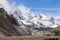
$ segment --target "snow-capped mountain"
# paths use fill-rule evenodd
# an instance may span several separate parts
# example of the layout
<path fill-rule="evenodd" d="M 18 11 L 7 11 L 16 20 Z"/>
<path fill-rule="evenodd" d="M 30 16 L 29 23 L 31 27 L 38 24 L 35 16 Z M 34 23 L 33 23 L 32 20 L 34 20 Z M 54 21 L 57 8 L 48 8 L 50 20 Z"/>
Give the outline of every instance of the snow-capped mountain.
<path fill-rule="evenodd" d="M 9 15 L 11 13 L 18 20 L 18 23 L 19 23 L 20 27 L 22 27 L 25 28 L 28 27 L 28 28 L 52 27 L 52 28 L 55 28 L 55 25 L 57 27 L 57 25 L 55 24 L 55 20 L 54 17 L 49 18 L 43 14 L 35 15 L 35 14 L 32 14 L 32 12 L 30 11 L 30 8 L 25 7 L 24 5 L 20 5 L 20 6 L 15 7 L 15 10 L 13 6 L 11 6 L 11 9 L 8 10 L 12 10 L 9 12 L 6 10 L 8 12 Z M 5 7 L 4 8 L 5 9 Z M 1 5 L 0 5 L 1 6 Z M 38 13 L 37 13 L 38 14 Z M 54 26 L 54 27 L 53 27 Z"/>
<path fill-rule="evenodd" d="M 18 6 L 16 10 L 15 10 L 13 14 L 14 16 L 18 21 L 20 25 L 20 27 L 22 27 L 27 28 L 25 27 L 32 28 L 36 28 L 45 27 L 49 27 L 55 28 L 55 26 L 56 25 L 56 28 L 57 26 L 55 23 L 55 21 L 54 17 L 49 18 L 43 14 L 35 15 L 33 14 L 32 16 L 30 9 L 22 5 L 21 5 L 19 6 Z M 53 27 L 53 26 L 54 26 L 54 27 Z"/>

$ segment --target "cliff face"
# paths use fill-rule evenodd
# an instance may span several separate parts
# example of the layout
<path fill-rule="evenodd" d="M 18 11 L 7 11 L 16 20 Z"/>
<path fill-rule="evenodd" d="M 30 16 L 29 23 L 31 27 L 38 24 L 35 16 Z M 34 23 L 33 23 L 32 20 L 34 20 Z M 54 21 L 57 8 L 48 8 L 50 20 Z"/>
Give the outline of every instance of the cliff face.
<path fill-rule="evenodd" d="M 19 24 L 16 18 L 11 14 L 10 15 L 6 15 L 8 19 L 11 23 L 12 25 L 16 25 L 19 26 Z"/>
<path fill-rule="evenodd" d="M 19 36 L 20 34 L 17 29 L 13 26 L 12 25 L 12 24 L 9 20 L 7 15 L 6 17 L 7 13 L 3 8 L 0 8 L 0 28 L 1 34 L 8 36 Z"/>

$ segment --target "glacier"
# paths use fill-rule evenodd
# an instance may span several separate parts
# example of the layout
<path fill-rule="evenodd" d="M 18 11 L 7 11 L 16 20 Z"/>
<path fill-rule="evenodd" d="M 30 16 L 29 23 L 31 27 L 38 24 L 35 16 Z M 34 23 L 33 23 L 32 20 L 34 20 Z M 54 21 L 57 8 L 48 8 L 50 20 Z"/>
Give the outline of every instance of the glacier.
<path fill-rule="evenodd" d="M 19 5 L 21 6 L 18 6 L 16 10 L 15 10 L 13 14 L 14 16 L 14 18 L 15 16 L 18 21 L 20 25 L 20 27 L 22 27 L 27 28 L 25 27 L 31 28 L 35 28 L 46 27 L 50 27 L 54 28 L 58 26 L 55 22 L 55 21 L 54 17 L 49 18 L 43 14 L 35 15 L 34 13 L 32 16 L 32 13 L 29 8 L 28 8 L 23 5 Z M 37 14 L 38 14 L 38 13 L 37 12 Z"/>
<path fill-rule="evenodd" d="M 32 15 L 31 9 L 27 7 L 22 4 L 18 6 L 12 5 L 10 5 L 6 0 L 6 3 L 3 3 L 1 0 L 0 4 L 2 4 L 0 6 L 4 6 L 2 7 L 7 11 L 8 15 L 12 14 L 18 21 L 19 25 L 19 27 L 28 28 L 26 27 L 31 28 L 35 28 L 46 27 L 50 27 L 54 28 L 58 26 L 55 22 L 55 21 L 54 17 L 49 18 L 45 15 L 41 13 L 39 15 L 35 15 L 34 12 Z M 37 12 L 37 14 L 38 14 L 38 13 Z"/>

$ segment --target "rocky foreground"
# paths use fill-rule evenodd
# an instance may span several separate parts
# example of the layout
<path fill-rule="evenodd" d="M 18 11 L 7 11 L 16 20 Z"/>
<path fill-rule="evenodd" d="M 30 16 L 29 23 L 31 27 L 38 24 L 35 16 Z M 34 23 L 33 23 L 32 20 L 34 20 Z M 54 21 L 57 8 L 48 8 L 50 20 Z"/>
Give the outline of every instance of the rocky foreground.
<path fill-rule="evenodd" d="M 60 40 L 60 36 L 21 36 L 9 37 L 1 37 L 0 35 L 0 40 Z"/>

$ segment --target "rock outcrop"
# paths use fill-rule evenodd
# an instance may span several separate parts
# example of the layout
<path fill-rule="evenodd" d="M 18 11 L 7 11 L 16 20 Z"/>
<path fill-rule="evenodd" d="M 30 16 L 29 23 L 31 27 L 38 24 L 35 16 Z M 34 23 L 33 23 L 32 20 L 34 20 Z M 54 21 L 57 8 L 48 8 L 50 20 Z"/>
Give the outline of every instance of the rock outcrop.
<path fill-rule="evenodd" d="M 54 34 L 60 36 L 60 25 L 51 31 L 54 33 L 56 33 Z"/>
<path fill-rule="evenodd" d="M 7 12 L 2 8 L 0 8 L 0 31 L 2 32 L 0 32 L 2 35 L 9 36 L 20 36 L 20 34 L 17 29 L 13 26 L 12 25 L 11 18 L 9 21 L 7 14 Z"/>
<path fill-rule="evenodd" d="M 8 19 L 11 23 L 12 25 L 16 25 L 19 26 L 19 24 L 16 18 L 11 14 L 10 15 L 6 15 Z"/>

